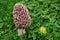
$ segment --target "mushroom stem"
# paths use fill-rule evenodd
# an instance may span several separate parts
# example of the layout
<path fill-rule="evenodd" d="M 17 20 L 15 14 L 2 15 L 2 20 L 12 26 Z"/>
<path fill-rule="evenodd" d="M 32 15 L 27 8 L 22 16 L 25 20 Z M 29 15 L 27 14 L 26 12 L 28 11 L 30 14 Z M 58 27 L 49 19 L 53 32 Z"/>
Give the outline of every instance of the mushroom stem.
<path fill-rule="evenodd" d="M 18 29 L 18 36 L 19 36 L 26 33 L 25 29 Z"/>

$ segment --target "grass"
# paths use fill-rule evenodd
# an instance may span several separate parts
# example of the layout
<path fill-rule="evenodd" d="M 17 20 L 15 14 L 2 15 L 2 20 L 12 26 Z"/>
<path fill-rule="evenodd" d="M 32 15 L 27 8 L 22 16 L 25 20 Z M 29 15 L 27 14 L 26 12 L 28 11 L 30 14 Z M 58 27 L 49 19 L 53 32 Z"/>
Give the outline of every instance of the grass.
<path fill-rule="evenodd" d="M 60 40 L 60 0 L 29 0 L 31 1 L 27 0 L 0 0 L 0 40 Z M 26 30 L 26 34 L 24 34 L 20 37 L 18 37 L 17 28 L 15 26 L 13 19 L 12 10 L 13 12 L 13 6 L 17 3 L 19 3 L 17 2 L 24 4 L 28 9 L 30 13 L 29 13 L 31 17 L 31 23 L 30 27 Z M 47 32 L 46 35 L 41 35 L 38 30 L 41 26 L 44 26 L 45 27 Z"/>

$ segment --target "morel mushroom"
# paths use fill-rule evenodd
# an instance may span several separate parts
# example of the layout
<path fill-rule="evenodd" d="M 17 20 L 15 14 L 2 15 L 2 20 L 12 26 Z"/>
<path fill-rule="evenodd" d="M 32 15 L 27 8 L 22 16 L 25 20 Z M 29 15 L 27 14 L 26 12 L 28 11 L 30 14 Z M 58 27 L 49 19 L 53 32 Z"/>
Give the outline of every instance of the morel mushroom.
<path fill-rule="evenodd" d="M 31 23 L 31 19 L 29 15 L 29 11 L 28 10 L 23 4 L 18 3 L 16 4 L 15 5 L 13 11 L 13 17 L 15 24 L 18 29 L 18 36 L 19 36 L 25 33 L 26 28 L 28 28 L 29 27 Z"/>

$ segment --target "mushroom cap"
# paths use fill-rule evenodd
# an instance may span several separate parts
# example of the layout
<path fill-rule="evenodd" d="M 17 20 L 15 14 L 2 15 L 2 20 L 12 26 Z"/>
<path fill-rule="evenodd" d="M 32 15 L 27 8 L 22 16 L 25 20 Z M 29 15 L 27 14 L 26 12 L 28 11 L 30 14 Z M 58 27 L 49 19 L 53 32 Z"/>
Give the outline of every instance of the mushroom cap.
<path fill-rule="evenodd" d="M 16 4 L 15 5 L 13 11 L 13 17 L 15 24 L 17 28 L 21 28 L 25 29 L 29 27 L 31 23 L 31 19 L 29 15 L 29 11 L 28 10 L 23 4 L 18 3 Z"/>

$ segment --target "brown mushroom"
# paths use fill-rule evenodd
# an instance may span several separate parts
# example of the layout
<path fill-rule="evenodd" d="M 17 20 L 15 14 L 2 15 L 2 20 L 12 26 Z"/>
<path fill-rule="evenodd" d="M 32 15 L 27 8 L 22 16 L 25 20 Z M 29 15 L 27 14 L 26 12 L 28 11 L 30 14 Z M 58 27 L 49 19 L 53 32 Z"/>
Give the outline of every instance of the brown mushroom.
<path fill-rule="evenodd" d="M 13 17 L 15 24 L 18 29 L 18 36 L 22 35 L 23 34 L 27 32 L 25 32 L 26 28 L 28 28 L 30 26 L 31 22 L 31 18 L 30 18 L 28 9 L 22 4 L 18 3 L 16 3 L 13 10 Z"/>

